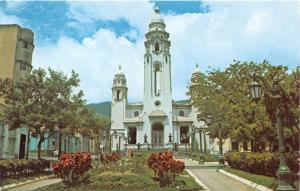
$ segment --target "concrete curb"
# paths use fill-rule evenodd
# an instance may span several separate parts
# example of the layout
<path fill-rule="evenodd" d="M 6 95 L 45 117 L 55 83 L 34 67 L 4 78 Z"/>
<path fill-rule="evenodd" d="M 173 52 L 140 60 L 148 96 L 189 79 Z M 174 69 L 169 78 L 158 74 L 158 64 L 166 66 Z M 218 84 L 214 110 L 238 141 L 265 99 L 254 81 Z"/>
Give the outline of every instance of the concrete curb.
<path fill-rule="evenodd" d="M 272 191 L 272 189 L 266 187 L 255 183 L 246 179 L 240 177 L 231 173 L 225 171 L 221 169 L 218 170 L 218 171 L 223 174 L 228 176 L 243 183 L 248 185 L 260 191 Z"/>
<path fill-rule="evenodd" d="M 187 169 L 185 169 L 191 177 L 193 177 L 196 182 L 197 183 L 206 190 L 209 191 L 210 191 L 208 187 L 193 173 L 189 170 Z"/>
<path fill-rule="evenodd" d="M 5 185 L 4 186 L 0 186 L 0 191 L 6 190 L 7 189 L 16 187 L 21 186 L 27 184 L 28 184 L 39 181 L 45 179 L 50 178 L 55 176 L 53 175 L 50 175 L 46 176 L 40 176 L 36 178 L 33 178 L 33 179 L 18 183 L 14 183 Z"/>

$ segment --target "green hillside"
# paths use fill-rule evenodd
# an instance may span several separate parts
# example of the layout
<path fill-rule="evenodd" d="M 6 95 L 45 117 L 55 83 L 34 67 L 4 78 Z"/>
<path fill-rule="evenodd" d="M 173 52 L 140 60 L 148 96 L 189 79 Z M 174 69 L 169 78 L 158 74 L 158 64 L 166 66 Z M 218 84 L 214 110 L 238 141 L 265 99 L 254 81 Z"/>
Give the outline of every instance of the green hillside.
<path fill-rule="evenodd" d="M 96 110 L 96 112 L 102 115 L 110 118 L 111 116 L 111 102 L 109 101 L 105 102 L 96 103 L 88 104 L 87 106 Z"/>

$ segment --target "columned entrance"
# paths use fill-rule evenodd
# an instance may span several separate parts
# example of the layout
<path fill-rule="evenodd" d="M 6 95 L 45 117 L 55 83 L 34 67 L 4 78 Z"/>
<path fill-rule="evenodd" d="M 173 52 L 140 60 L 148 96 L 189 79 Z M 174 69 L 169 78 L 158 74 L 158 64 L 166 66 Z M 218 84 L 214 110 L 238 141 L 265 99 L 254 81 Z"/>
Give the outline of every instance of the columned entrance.
<path fill-rule="evenodd" d="M 154 124 L 153 122 L 152 129 L 152 148 L 155 149 L 162 149 L 164 144 L 164 138 L 163 133 L 164 127 L 163 129 L 163 124 L 159 122 L 155 122 Z"/>

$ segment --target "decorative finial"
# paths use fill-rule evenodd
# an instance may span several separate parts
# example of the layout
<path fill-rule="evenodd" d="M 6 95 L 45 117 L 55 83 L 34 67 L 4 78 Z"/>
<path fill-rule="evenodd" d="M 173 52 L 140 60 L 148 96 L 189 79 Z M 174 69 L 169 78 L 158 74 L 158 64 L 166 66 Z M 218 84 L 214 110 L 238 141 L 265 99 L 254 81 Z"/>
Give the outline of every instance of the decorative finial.
<path fill-rule="evenodd" d="M 159 10 L 158 6 L 156 6 L 154 12 L 159 14 L 160 12 L 160 8 Z"/>
<path fill-rule="evenodd" d="M 119 65 L 119 70 L 121 70 L 121 65 Z"/>
<path fill-rule="evenodd" d="M 196 68 L 198 68 L 198 63 L 196 63 Z"/>

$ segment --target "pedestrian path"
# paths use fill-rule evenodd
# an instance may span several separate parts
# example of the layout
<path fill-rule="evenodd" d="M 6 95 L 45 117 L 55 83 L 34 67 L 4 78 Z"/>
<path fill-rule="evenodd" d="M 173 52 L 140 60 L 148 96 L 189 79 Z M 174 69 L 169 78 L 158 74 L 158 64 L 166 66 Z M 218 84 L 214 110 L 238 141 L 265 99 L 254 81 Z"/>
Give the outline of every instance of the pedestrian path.
<path fill-rule="evenodd" d="M 55 178 L 48 178 L 50 179 L 45 179 L 31 183 L 27 184 L 12 188 L 8 189 L 5 190 L 7 191 L 30 191 L 43 187 L 60 182 L 61 182 L 61 179 Z"/>
<path fill-rule="evenodd" d="M 219 172 L 218 173 L 218 169 L 212 168 L 193 168 L 191 167 L 202 166 L 204 165 L 200 165 L 193 161 L 188 159 L 179 159 L 184 162 L 187 169 L 188 169 L 211 191 L 253 191 L 257 190 L 253 188 L 230 177 L 227 176 Z"/>

